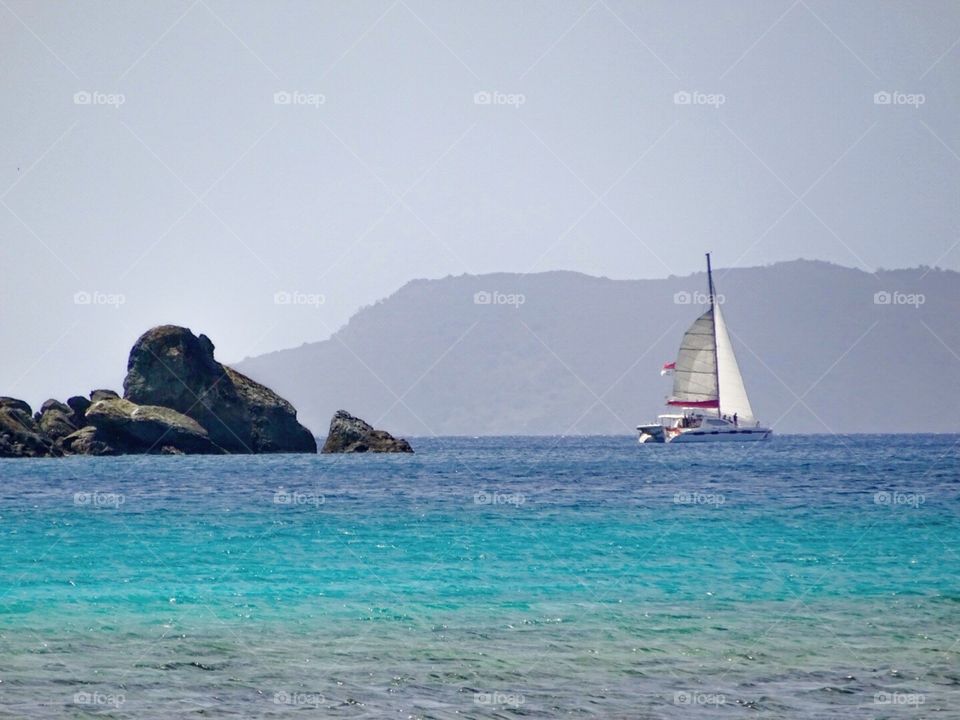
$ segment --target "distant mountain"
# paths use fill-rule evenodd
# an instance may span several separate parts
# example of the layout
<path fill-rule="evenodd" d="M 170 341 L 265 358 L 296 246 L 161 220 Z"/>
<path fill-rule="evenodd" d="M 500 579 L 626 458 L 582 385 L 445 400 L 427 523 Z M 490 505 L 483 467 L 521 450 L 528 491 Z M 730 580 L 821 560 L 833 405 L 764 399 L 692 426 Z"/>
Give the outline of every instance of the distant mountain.
<path fill-rule="evenodd" d="M 663 363 L 674 359 L 682 333 L 700 312 L 706 288 L 705 273 L 654 280 L 613 280 L 569 272 L 548 272 L 530 275 L 496 274 L 412 281 L 390 297 L 360 311 L 328 340 L 244 360 L 235 367 L 293 402 L 305 424 L 322 436 L 333 412 L 342 407 L 391 432 L 410 435 L 553 434 L 631 433 L 637 423 L 654 419 L 671 388 L 670 379 L 658 375 Z M 924 268 L 869 273 L 821 262 L 799 260 L 760 267 L 715 271 L 715 281 L 756 416 L 782 432 L 960 432 L 960 273 Z"/>

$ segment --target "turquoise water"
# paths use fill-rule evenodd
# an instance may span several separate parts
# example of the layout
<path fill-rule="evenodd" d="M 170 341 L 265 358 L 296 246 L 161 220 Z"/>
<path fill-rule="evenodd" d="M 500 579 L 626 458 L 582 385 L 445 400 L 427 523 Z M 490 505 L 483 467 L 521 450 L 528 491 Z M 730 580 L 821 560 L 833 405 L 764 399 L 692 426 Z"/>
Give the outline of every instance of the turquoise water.
<path fill-rule="evenodd" d="M 637 446 L 632 438 L 421 438 L 414 456 L 138 457 L 0 461 L 0 717 L 52 717 L 625 718 L 960 718 L 960 437 L 779 437 L 763 445 Z"/>

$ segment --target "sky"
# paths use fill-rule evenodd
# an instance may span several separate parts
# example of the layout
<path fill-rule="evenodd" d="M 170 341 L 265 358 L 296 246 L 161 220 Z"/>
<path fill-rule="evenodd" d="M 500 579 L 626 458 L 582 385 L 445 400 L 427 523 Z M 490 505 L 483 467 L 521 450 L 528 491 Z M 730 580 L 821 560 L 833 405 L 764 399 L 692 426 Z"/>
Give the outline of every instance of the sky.
<path fill-rule="evenodd" d="M 704 2 L 379 0 L 367 2 L 2 2 L 0 6 L 0 319 L 0 393 L 38 403 L 104 386 L 120 389 L 129 347 L 145 329 L 161 323 L 182 324 L 211 337 L 223 362 L 326 338 L 354 313 L 418 277 L 565 269 L 614 278 L 667 277 L 701 270 L 706 249 L 720 267 L 751 266 L 804 257 L 868 270 L 928 265 L 960 270 L 960 5 L 954 2 L 849 2 L 798 1 Z"/>

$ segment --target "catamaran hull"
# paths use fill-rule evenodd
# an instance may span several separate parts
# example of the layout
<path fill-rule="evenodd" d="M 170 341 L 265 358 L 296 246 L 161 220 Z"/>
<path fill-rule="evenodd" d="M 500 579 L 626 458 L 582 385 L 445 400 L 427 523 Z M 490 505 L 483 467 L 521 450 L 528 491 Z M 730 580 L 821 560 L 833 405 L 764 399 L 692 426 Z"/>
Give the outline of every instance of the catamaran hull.
<path fill-rule="evenodd" d="M 765 428 L 753 428 L 749 429 L 710 431 L 690 430 L 667 436 L 666 442 L 671 443 L 732 442 L 752 442 L 768 440 L 772 434 L 772 430 Z"/>
<path fill-rule="evenodd" d="M 639 435 L 638 440 L 639 444 L 656 443 L 663 443 L 666 441 L 664 427 L 659 424 L 652 424 L 650 425 L 638 426 Z"/>

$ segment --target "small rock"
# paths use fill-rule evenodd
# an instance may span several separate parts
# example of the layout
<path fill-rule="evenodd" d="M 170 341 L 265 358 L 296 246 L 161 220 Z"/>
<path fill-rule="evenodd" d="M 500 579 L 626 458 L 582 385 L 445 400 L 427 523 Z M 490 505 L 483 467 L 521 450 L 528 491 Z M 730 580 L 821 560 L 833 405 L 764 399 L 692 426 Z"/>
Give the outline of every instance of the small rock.
<path fill-rule="evenodd" d="M 106 389 L 97 389 L 90 392 L 90 399 L 91 403 L 101 400 L 118 399 L 120 398 L 119 394 L 112 390 Z"/>
<path fill-rule="evenodd" d="M 91 402 L 88 398 L 81 396 L 73 396 L 67 399 L 66 404 L 72 409 L 73 413 L 72 423 L 77 427 L 82 428 L 85 424 L 85 416 L 86 410 L 90 407 Z"/>
<path fill-rule="evenodd" d="M 78 426 L 74 421 L 74 412 L 69 406 L 54 399 L 50 399 L 44 402 L 36 418 L 40 431 L 56 443 L 56 442 L 77 431 Z"/>
<path fill-rule="evenodd" d="M 6 408 L 19 411 L 29 415 L 33 414 L 30 405 L 24 401 L 12 397 L 0 396 L 0 408 Z"/>
<path fill-rule="evenodd" d="M 112 445 L 110 443 L 103 433 L 93 426 L 86 426 L 59 441 L 64 453 L 97 456 L 113 456 L 122 454 L 120 450 Z"/>
<path fill-rule="evenodd" d="M 72 411 L 70 407 L 64 403 L 54 399 L 47 399 L 41 406 L 39 413 L 40 416 L 51 410 L 57 410 L 69 415 Z"/>
<path fill-rule="evenodd" d="M 381 453 L 385 452 L 412 453 L 413 449 L 405 439 L 398 439 L 383 430 L 375 430 L 371 425 L 343 410 L 338 410 L 332 418 L 328 435 L 322 449 L 322 453 L 359 453 L 368 452 Z"/>

